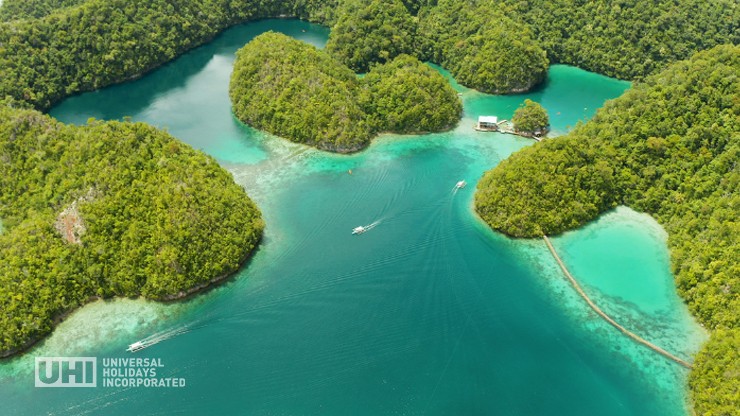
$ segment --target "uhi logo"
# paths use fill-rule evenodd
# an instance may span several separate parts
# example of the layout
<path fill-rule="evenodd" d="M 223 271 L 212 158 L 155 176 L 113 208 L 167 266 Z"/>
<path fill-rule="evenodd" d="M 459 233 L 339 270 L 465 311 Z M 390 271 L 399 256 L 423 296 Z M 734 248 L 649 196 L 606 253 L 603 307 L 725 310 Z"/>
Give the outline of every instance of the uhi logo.
<path fill-rule="evenodd" d="M 97 382 L 96 375 L 97 359 L 94 357 L 35 357 L 35 387 L 97 387 Z"/>

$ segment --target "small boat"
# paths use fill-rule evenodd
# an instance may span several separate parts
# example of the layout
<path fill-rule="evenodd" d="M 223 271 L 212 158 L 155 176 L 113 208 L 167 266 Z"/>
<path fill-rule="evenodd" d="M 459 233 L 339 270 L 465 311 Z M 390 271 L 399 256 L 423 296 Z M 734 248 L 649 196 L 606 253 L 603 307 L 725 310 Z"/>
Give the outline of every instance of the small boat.
<path fill-rule="evenodd" d="M 126 351 L 133 352 L 131 353 L 136 352 L 147 347 L 146 346 L 142 341 L 138 341 L 134 343 L 129 345 Z"/>
<path fill-rule="evenodd" d="M 467 185 L 465 181 L 463 180 L 459 181 L 458 181 L 455 186 L 456 189 L 460 189 L 466 186 Z"/>
<path fill-rule="evenodd" d="M 355 235 L 361 234 L 368 230 L 367 229 L 367 228 L 363 226 L 357 226 L 359 227 L 355 227 L 352 231 L 352 234 Z"/>

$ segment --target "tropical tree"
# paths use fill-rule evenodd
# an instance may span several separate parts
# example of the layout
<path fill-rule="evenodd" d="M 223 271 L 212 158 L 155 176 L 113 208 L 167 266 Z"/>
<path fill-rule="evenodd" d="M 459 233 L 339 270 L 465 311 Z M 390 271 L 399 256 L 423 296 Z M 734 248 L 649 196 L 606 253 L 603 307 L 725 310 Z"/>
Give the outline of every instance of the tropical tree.
<path fill-rule="evenodd" d="M 529 99 L 525 99 L 524 103 L 515 112 L 512 119 L 515 130 L 523 133 L 534 134 L 541 132 L 545 132 L 549 127 L 549 118 L 547 112 L 540 104 Z"/>

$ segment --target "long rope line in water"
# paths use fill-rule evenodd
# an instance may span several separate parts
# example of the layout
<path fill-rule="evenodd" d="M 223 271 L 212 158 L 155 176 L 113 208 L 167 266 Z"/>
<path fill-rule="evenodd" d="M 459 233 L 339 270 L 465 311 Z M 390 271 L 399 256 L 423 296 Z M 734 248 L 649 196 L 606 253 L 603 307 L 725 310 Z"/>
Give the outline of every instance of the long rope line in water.
<path fill-rule="evenodd" d="M 588 296 L 576 280 L 570 273 L 561 259 L 547 236 L 542 236 L 549 250 L 559 265 L 561 269 L 572 285 L 578 293 L 596 313 L 606 321 L 624 334 L 638 343 L 643 345 L 651 349 L 661 355 L 689 369 L 694 367 L 689 363 L 635 334 L 619 324 L 599 308 Z"/>

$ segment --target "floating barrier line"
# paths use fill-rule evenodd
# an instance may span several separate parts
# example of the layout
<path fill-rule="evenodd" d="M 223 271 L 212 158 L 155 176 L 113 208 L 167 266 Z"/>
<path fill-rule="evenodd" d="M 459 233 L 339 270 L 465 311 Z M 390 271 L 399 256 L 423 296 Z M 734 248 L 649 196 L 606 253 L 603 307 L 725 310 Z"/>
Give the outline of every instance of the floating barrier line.
<path fill-rule="evenodd" d="M 636 342 L 649 348 L 661 355 L 689 369 L 694 367 L 689 363 L 635 334 L 622 326 L 604 312 L 591 300 L 568 270 L 551 243 L 547 236 L 543 236 L 543 238 L 553 256 L 559 265 L 562 271 L 579 294 L 597 314 L 614 327 Z"/>

